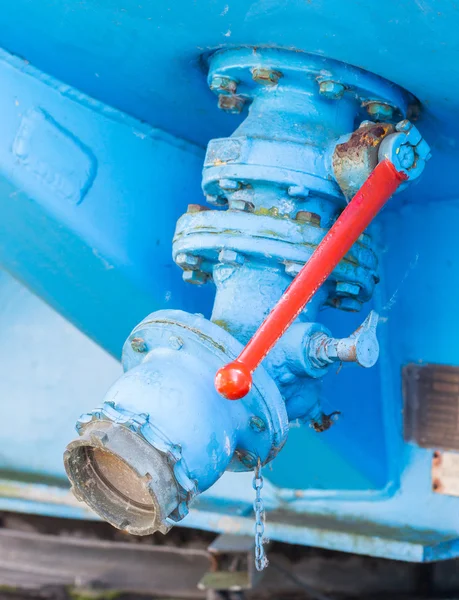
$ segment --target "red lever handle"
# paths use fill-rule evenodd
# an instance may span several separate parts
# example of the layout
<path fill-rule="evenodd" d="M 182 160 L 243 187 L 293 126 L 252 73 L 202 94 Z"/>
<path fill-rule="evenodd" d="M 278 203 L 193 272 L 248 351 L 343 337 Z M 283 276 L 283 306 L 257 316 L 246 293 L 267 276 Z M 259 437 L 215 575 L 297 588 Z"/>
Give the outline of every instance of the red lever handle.
<path fill-rule="evenodd" d="M 327 233 L 312 255 L 240 354 L 236 360 L 220 368 L 215 377 L 215 385 L 218 392 L 228 400 L 237 400 L 243 398 L 251 389 L 253 372 L 300 313 L 329 275 L 397 189 L 408 177 L 403 173 L 397 171 L 394 165 L 387 159 L 379 163 Z"/>

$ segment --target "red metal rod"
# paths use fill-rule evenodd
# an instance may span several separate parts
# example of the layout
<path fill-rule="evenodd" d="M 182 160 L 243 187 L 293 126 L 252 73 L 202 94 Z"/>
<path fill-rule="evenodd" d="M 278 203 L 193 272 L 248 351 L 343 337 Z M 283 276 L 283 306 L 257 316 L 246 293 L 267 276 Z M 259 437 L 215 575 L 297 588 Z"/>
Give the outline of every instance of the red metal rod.
<path fill-rule="evenodd" d="M 216 373 L 215 384 L 218 393 L 230 400 L 237 400 L 243 397 L 250 391 L 252 384 L 252 374 L 272 348 L 298 316 L 325 280 L 401 184 L 407 177 L 404 173 L 400 173 L 389 160 L 384 160 L 377 166 L 344 210 L 301 270 L 235 361 L 224 366 Z"/>

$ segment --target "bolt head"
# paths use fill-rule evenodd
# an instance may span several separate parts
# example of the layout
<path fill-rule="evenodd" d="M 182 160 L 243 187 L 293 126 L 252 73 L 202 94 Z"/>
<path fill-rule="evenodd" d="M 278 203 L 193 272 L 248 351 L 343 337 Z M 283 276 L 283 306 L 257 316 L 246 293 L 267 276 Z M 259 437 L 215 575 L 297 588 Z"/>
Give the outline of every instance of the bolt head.
<path fill-rule="evenodd" d="M 360 312 L 362 305 L 357 299 L 350 297 L 344 297 L 339 299 L 338 307 L 342 310 L 349 312 Z"/>
<path fill-rule="evenodd" d="M 187 213 L 197 213 L 206 211 L 210 210 L 209 208 L 198 204 L 189 204 L 187 208 Z"/>
<path fill-rule="evenodd" d="M 295 217 L 295 220 L 299 222 L 305 223 L 309 223 L 316 226 L 320 226 L 321 222 L 320 214 L 319 216 L 318 214 L 312 212 L 306 211 L 298 211 L 298 212 Z"/>
<path fill-rule="evenodd" d="M 201 263 L 201 258 L 187 253 L 180 253 L 176 255 L 175 259 L 175 263 L 183 269 L 192 270 L 197 270 Z"/>
<path fill-rule="evenodd" d="M 393 118 L 394 108 L 390 105 L 386 103 L 382 102 L 369 102 L 366 107 L 368 114 L 372 117 L 377 121 L 382 121 L 389 120 Z"/>
<path fill-rule="evenodd" d="M 175 350 L 179 350 L 183 347 L 184 343 L 182 339 L 177 336 L 173 335 L 169 337 L 169 344 L 171 348 Z"/>
<path fill-rule="evenodd" d="M 136 352 L 142 353 L 146 351 L 147 350 L 147 346 L 144 339 L 140 337 L 133 337 L 131 341 L 131 348 Z"/>
<path fill-rule="evenodd" d="M 266 425 L 264 421 L 261 417 L 256 416 L 252 416 L 249 421 L 249 425 L 252 430 L 258 433 L 262 432 L 266 430 Z"/>
<path fill-rule="evenodd" d="M 341 83 L 329 80 L 319 82 L 319 91 L 320 95 L 328 99 L 336 100 L 342 98 L 344 94 L 345 88 Z"/>
<path fill-rule="evenodd" d="M 346 282 L 338 282 L 336 285 L 336 294 L 344 296 L 358 296 L 360 291 L 360 286 L 357 284 Z"/>
<path fill-rule="evenodd" d="M 222 249 L 219 254 L 218 259 L 220 263 L 227 264 L 234 266 L 241 266 L 244 262 L 244 256 L 232 250 L 228 249 Z"/>
<path fill-rule="evenodd" d="M 218 107 L 222 110 L 228 113 L 237 114 L 241 113 L 245 103 L 245 99 L 240 96 L 234 95 L 228 95 L 220 94 L 218 100 Z"/>
<path fill-rule="evenodd" d="M 291 262 L 290 261 L 285 263 L 285 273 L 291 276 L 294 277 L 299 273 L 303 266 L 303 264 Z"/>
<path fill-rule="evenodd" d="M 254 206 L 251 202 L 240 199 L 230 199 L 229 202 L 229 209 L 234 210 L 248 212 L 253 212 L 254 208 Z"/>
<path fill-rule="evenodd" d="M 208 275 L 200 271 L 188 270 L 183 272 L 182 276 L 184 281 L 196 285 L 202 285 L 206 283 L 208 279 Z"/>
<path fill-rule="evenodd" d="M 252 77 L 254 81 L 260 84 L 273 86 L 278 84 L 279 79 L 283 76 L 281 72 L 265 68 L 254 68 L 252 72 Z"/>
<path fill-rule="evenodd" d="M 219 181 L 219 186 L 222 190 L 227 191 L 234 191 L 238 190 L 242 187 L 240 182 L 236 180 L 228 179 L 222 179 L 220 180 Z"/>
<path fill-rule="evenodd" d="M 217 92 L 226 92 L 230 94 L 234 94 L 237 89 L 237 82 L 228 77 L 214 76 L 211 81 L 209 86 L 212 91 Z"/>

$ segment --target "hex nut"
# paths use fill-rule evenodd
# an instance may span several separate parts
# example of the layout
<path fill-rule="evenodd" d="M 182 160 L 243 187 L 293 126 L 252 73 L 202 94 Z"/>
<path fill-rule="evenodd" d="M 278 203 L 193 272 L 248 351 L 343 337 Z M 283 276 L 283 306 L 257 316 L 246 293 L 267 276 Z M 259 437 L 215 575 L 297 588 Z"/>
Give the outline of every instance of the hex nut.
<path fill-rule="evenodd" d="M 255 82 L 260 84 L 265 85 L 273 86 L 278 84 L 279 80 L 283 75 L 280 71 L 277 71 L 265 68 L 254 68 L 252 72 L 252 77 Z"/>
<path fill-rule="evenodd" d="M 208 278 L 208 275 L 200 271 L 190 270 L 185 270 L 182 275 L 184 281 L 196 285 L 202 285 L 206 283 Z"/>
<path fill-rule="evenodd" d="M 373 117 L 376 121 L 383 121 L 393 119 L 394 109 L 391 105 L 383 102 L 378 102 L 374 101 L 366 104 L 366 109 L 369 115 Z"/>
<path fill-rule="evenodd" d="M 247 212 L 253 212 L 254 208 L 254 206 L 252 202 L 247 201 L 240 199 L 229 199 L 228 201 L 229 205 L 229 209 Z"/>
<path fill-rule="evenodd" d="M 226 264 L 234 266 L 241 266 L 244 262 L 244 256 L 240 254 L 233 250 L 227 249 L 222 249 L 219 254 L 218 259 L 220 263 Z"/>
<path fill-rule="evenodd" d="M 319 216 L 318 214 L 308 211 L 298 211 L 298 212 L 295 217 L 295 220 L 299 222 L 305 223 L 309 223 L 313 225 L 320 226 L 321 222 L 320 214 Z"/>
<path fill-rule="evenodd" d="M 198 270 L 202 260 L 201 258 L 187 253 L 180 253 L 176 255 L 175 260 L 176 264 L 183 269 L 190 270 Z"/>
<path fill-rule="evenodd" d="M 357 284 L 346 282 L 338 282 L 336 285 L 336 293 L 341 296 L 358 296 L 360 292 L 360 286 Z"/>
<path fill-rule="evenodd" d="M 230 94 L 235 94 L 237 87 L 237 82 L 228 77 L 220 76 L 214 76 L 211 81 L 209 86 L 212 91 L 217 92 L 226 92 Z"/>
<path fill-rule="evenodd" d="M 345 90 L 345 86 L 341 83 L 329 80 L 319 82 L 319 91 L 320 95 L 328 99 L 332 99 L 334 100 L 342 98 Z"/>
<path fill-rule="evenodd" d="M 338 307 L 343 310 L 347 311 L 348 312 L 359 312 L 361 309 L 362 305 L 359 301 L 354 298 L 348 297 L 344 297 L 339 299 Z"/>
<path fill-rule="evenodd" d="M 220 94 L 218 100 L 218 107 L 222 110 L 229 113 L 236 114 L 240 114 L 245 104 L 245 100 L 243 97 L 235 95 L 228 95 Z"/>
<path fill-rule="evenodd" d="M 146 351 L 147 350 L 147 346 L 144 339 L 140 337 L 133 337 L 131 341 L 131 347 L 135 352 L 142 353 Z"/>
<path fill-rule="evenodd" d="M 288 262 L 285 263 L 285 273 L 291 276 L 294 277 L 299 273 L 303 266 L 303 264 L 288 261 Z"/>

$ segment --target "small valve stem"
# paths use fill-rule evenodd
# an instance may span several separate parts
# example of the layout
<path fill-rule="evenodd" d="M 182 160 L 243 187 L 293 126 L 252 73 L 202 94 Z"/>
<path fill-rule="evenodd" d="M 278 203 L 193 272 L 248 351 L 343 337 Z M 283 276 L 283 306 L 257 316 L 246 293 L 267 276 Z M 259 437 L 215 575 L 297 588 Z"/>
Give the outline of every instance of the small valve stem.
<path fill-rule="evenodd" d="M 352 335 L 346 338 L 339 339 L 330 337 L 323 333 L 316 334 L 311 340 L 309 347 L 309 357 L 312 363 L 320 369 L 334 362 L 354 362 L 365 368 L 371 368 L 376 362 L 379 355 L 379 346 L 376 334 L 379 316 L 375 311 L 371 311 L 367 318 Z"/>

